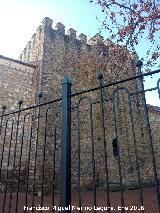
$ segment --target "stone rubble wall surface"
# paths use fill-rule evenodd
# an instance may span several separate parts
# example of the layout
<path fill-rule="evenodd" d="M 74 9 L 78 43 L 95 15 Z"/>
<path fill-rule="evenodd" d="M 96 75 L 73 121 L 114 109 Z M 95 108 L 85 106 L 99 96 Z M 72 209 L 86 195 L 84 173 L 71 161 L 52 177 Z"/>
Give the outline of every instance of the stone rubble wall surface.
<path fill-rule="evenodd" d="M 52 28 L 52 20 L 46 17 L 23 51 L 19 58 L 22 62 L 35 64 L 36 68 L 30 76 L 33 88 L 32 101 L 38 103 L 37 94 L 41 90 L 43 93 L 42 101 L 48 101 L 61 97 L 61 87 L 62 81 L 65 75 L 71 79 L 72 83 L 72 94 L 86 89 L 98 86 L 98 80 L 96 76 L 99 72 L 104 75 L 103 83 L 109 83 L 131 77 L 136 75 L 137 71 L 135 67 L 136 56 L 123 47 L 115 45 L 108 39 L 104 41 L 103 37 L 97 34 L 87 42 L 87 38 L 85 34 L 80 34 L 77 39 L 76 32 L 72 27 L 65 35 L 65 26 L 61 23 L 57 23 L 55 29 Z M 38 157 L 35 163 L 33 151 L 33 168 L 30 175 L 30 184 L 32 187 L 33 171 L 35 164 L 37 165 L 36 174 L 36 194 L 40 191 L 42 176 L 42 165 L 45 163 L 45 189 L 46 193 L 50 191 L 53 172 L 53 161 L 52 157 L 49 153 L 54 150 L 53 144 L 55 135 L 54 130 L 56 125 L 57 150 L 56 148 L 56 178 L 55 176 L 57 190 L 59 190 L 60 142 L 61 129 L 61 102 L 52 106 L 54 112 L 49 112 L 47 131 L 47 146 L 45 162 L 43 162 L 42 152 L 44 139 L 45 121 L 45 117 L 46 107 L 42 108 L 39 137 L 39 144 L 37 148 Z M 137 173 L 133 131 L 133 127 L 131 123 L 130 109 L 128 105 L 128 96 L 123 88 L 116 93 L 115 98 L 116 114 L 118 137 L 120 151 L 123 183 L 127 185 L 137 183 L 138 179 Z M 137 145 L 141 177 L 144 182 L 153 179 L 151 156 L 149 144 L 148 129 L 146 122 L 146 113 L 144 107 L 144 98 L 142 94 L 131 96 L 134 129 L 135 133 L 135 141 Z M 107 148 L 109 179 L 110 184 L 115 184 L 119 183 L 118 158 L 113 156 L 113 149 L 112 144 L 113 140 L 116 136 L 114 119 L 112 95 L 114 90 L 118 87 L 126 87 L 132 93 L 141 89 L 141 83 L 138 79 L 115 86 L 105 88 L 103 92 L 105 97 L 109 101 L 104 102 L 104 120 Z M 81 155 L 81 187 L 85 189 L 91 189 L 93 186 L 92 154 L 90 123 L 89 115 L 90 111 L 89 104 L 85 98 L 80 104 L 80 133 Z M 93 118 L 93 133 L 95 153 L 96 179 L 97 184 L 100 188 L 105 186 L 105 159 L 101 109 L 99 102 L 100 100 L 100 91 L 95 91 L 84 95 L 90 97 L 92 101 Z M 82 95 L 72 97 L 72 106 L 75 110 L 72 110 L 72 187 L 77 189 L 77 170 L 78 160 L 77 155 L 78 151 L 77 146 L 77 135 L 78 131 L 77 116 L 77 108 L 78 100 Z M 36 126 L 36 120 L 34 134 L 33 145 L 35 148 L 37 131 Z M 155 144 L 157 144 L 157 133 L 152 131 Z M 28 98 L 26 93 L 23 98 Z M 15 98 L 19 97 L 17 92 Z"/>
<path fill-rule="evenodd" d="M 22 112 L 19 121 L 18 125 L 17 120 L 18 113 L 8 116 L 4 116 L 1 129 L 0 140 L 1 169 L 1 179 L 0 188 L 3 190 L 6 183 L 5 181 L 8 179 L 8 185 L 9 183 L 8 189 L 10 190 L 11 187 L 14 188 L 16 184 L 16 178 L 18 178 L 19 171 L 18 167 L 20 162 L 20 158 L 21 146 L 23 151 L 22 152 L 21 167 L 20 171 L 21 175 L 25 177 L 26 167 L 25 169 L 26 164 L 27 154 L 29 139 L 29 132 L 28 132 L 30 124 L 30 118 L 27 116 L 24 123 L 24 118 L 25 114 Z M 22 108 L 26 108 L 34 104 L 34 94 L 33 75 L 36 68 L 27 64 L 15 61 L 16 60 L 9 59 L 5 57 L 0 57 L 0 77 L 1 75 L 0 84 L 0 101 L 1 109 L 6 106 L 5 114 L 11 112 L 15 111 L 19 109 L 18 101 L 23 100 Z M 25 125 L 24 135 L 23 140 L 25 141 L 22 147 L 22 133 L 23 125 Z M 24 178 L 19 178 L 23 180 L 21 180 L 21 186 L 25 187 L 24 186 Z M 15 144 L 17 143 L 16 148 L 15 152 Z M 8 177 L 6 176 L 8 171 Z M 17 124 L 18 126 L 18 132 L 17 129 Z M 12 173 L 14 169 L 14 174 Z M 10 155 L 10 158 L 7 157 Z"/>
<path fill-rule="evenodd" d="M 84 34 L 80 34 L 77 39 L 76 32 L 72 27 L 65 35 L 65 26 L 61 23 L 57 23 L 55 29 L 52 28 L 52 20 L 46 17 L 38 29 L 41 28 L 42 48 L 41 69 L 39 74 L 40 78 L 39 86 L 44 93 L 44 101 L 61 96 L 61 83 L 65 74 L 73 81 L 72 89 L 72 93 L 98 86 L 98 81 L 96 76 L 99 71 L 104 75 L 104 83 L 108 83 L 134 76 L 136 73 L 135 64 L 136 56 L 131 54 L 122 47 L 115 45 L 108 39 L 104 41 L 101 36 L 97 34 L 87 42 L 87 38 Z M 117 106 L 118 134 L 120 146 L 123 183 L 137 182 L 137 177 L 135 151 L 133 143 L 133 130 L 131 126 L 131 121 L 127 98 L 126 94 L 122 95 L 123 91 L 119 93 L 119 102 Z M 136 95 L 131 98 L 133 110 L 133 121 L 135 130 L 138 153 L 140 161 L 140 172 L 144 180 L 152 178 L 151 159 L 147 157 L 150 156 L 148 141 L 148 133 L 145 120 L 144 103 L 142 95 Z M 80 129 L 81 133 L 81 183 L 83 187 L 91 187 L 93 173 L 92 168 L 90 134 L 88 126 L 89 124 L 87 102 L 82 101 L 81 125 Z M 96 160 L 96 175 L 98 184 L 100 185 L 105 182 L 105 169 L 103 137 L 103 132 L 101 124 L 101 114 L 100 107 L 98 104 L 93 107 L 94 116 L 93 120 L 94 130 L 95 156 Z M 113 151 L 112 142 L 115 137 L 115 129 L 113 119 L 113 106 L 111 102 L 105 103 L 105 122 L 108 160 L 109 180 L 112 183 L 119 181 L 118 166 L 118 161 L 113 155 Z M 72 182 L 77 186 L 77 123 L 76 110 L 72 116 L 72 153 L 73 157 L 72 162 Z M 139 82 L 135 80 L 119 86 L 124 86 L 131 92 L 135 92 L 141 88 Z M 34 58 L 35 49 L 32 45 L 27 52 L 28 58 L 26 58 L 26 53 L 22 53 L 21 59 L 27 62 L 32 62 L 32 57 Z M 93 102 L 100 101 L 99 91 L 89 94 Z M 105 89 L 107 99 L 109 98 L 117 86 Z M 77 105 L 78 99 L 74 98 L 72 101 L 73 105 Z M 60 125 L 58 124 L 59 130 Z"/>

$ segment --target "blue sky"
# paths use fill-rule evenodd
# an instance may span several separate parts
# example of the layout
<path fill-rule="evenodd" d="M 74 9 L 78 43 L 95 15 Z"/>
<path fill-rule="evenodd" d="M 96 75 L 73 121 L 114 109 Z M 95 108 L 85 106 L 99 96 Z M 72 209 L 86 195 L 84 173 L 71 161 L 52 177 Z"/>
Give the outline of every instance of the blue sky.
<path fill-rule="evenodd" d="M 94 5 L 89 3 L 89 0 L 5 0 L 3 1 L 1 0 L 0 15 L 0 25 L 1 29 L 0 38 L 0 54 L 13 58 L 17 58 L 40 24 L 44 17 L 49 16 L 53 21 L 53 28 L 57 22 L 62 22 L 66 27 L 66 31 L 70 28 L 77 30 L 77 35 L 83 33 L 87 35 L 88 39 L 95 35 L 100 27 L 100 23 L 96 20 L 96 16 L 102 18 L 102 14 L 100 8 Z M 147 97 L 147 101 L 152 104 L 156 105 L 160 105 L 157 93 L 150 93 Z M 137 49 L 140 58 L 144 58 L 144 51 L 147 46 L 147 40 L 143 39 L 143 40 L 139 45 Z M 158 77 L 147 80 L 146 79 L 145 87 L 156 87 L 156 82 L 159 77 L 159 75 L 156 76 Z M 106 38 L 108 37 L 107 33 L 103 30 L 102 35 Z"/>
<path fill-rule="evenodd" d="M 83 33 L 90 37 L 94 36 L 100 26 L 96 20 L 96 16 L 100 16 L 101 13 L 99 9 L 92 4 L 90 4 L 88 0 L 27 0 L 6 0 L 1 2 L 0 13 L 0 24 L 1 28 L 0 39 L 0 53 L 11 57 L 18 58 L 19 54 L 23 48 L 32 36 L 32 35 L 40 24 L 44 17 L 49 16 L 53 21 L 53 28 L 57 22 L 62 22 L 66 27 L 66 31 L 70 28 L 77 30 L 77 34 Z"/>

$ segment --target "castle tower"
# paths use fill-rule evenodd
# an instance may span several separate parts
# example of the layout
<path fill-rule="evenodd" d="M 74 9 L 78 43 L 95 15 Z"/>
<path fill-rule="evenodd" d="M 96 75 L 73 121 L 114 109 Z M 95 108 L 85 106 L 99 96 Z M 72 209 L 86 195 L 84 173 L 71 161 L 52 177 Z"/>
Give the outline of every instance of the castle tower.
<path fill-rule="evenodd" d="M 52 20 L 46 17 L 28 43 L 20 55 L 20 59 L 15 65 L 27 70 L 19 70 L 17 79 L 21 81 L 20 75 L 27 76 L 27 82 L 30 81 L 26 86 L 20 94 L 25 98 L 30 101 L 26 104 L 40 103 L 61 97 L 61 82 L 66 74 L 72 81 L 72 94 L 90 88 L 97 87 L 99 84 L 100 77 L 104 76 L 101 83 L 109 83 L 131 77 L 136 76 L 135 61 L 135 57 L 125 47 L 114 44 L 108 39 L 105 40 L 100 34 L 96 34 L 87 43 L 87 36 L 82 33 L 77 37 L 76 30 L 71 28 L 65 34 L 65 27 L 62 23 L 58 22 L 53 30 L 52 26 Z M 106 133 L 105 137 L 108 159 L 109 181 L 112 185 L 119 182 L 119 175 L 118 171 L 119 163 L 117 157 L 117 143 L 120 144 L 121 165 L 122 169 L 123 183 L 128 184 L 137 181 L 137 177 L 133 129 L 131 122 L 130 109 L 128 103 L 128 96 L 127 91 L 136 95 L 131 96 L 134 129 L 138 148 L 138 153 L 140 161 L 140 170 L 143 181 L 152 176 L 149 154 L 149 149 L 146 126 L 144 119 L 143 99 L 141 94 L 136 94 L 139 89 L 139 83 L 136 79 L 117 86 L 106 87 L 103 91 L 104 101 L 104 123 L 102 126 L 102 113 L 100 103 L 100 94 L 98 90 L 85 94 L 92 101 L 93 119 L 93 133 L 95 149 L 95 161 L 97 185 L 104 188 L 105 184 L 105 160 L 103 130 L 104 127 Z M 45 126 L 46 119 L 45 114 L 47 106 L 41 107 L 40 111 L 33 109 L 33 117 L 32 121 L 33 135 L 31 147 L 31 156 L 29 184 L 31 186 L 29 190 L 32 191 L 35 180 L 35 193 L 41 193 L 42 179 L 42 172 L 45 171 L 44 184 L 45 194 L 50 192 L 53 173 L 53 161 L 54 141 L 53 139 L 56 134 L 57 141 L 55 174 L 57 183 L 59 182 L 60 139 L 61 135 L 61 103 L 51 105 L 51 111 L 48 113 L 47 130 Z M 84 188 L 91 188 L 92 176 L 92 170 L 91 166 L 92 162 L 91 155 L 92 150 L 89 118 L 90 108 L 87 99 L 83 99 L 79 105 L 80 111 L 80 123 L 81 165 L 81 186 Z M 77 188 L 77 166 L 78 162 L 77 155 L 77 134 L 78 128 L 77 107 L 80 99 L 85 97 L 81 95 L 72 98 L 72 184 L 73 188 Z M 121 90 L 117 90 L 115 97 L 116 118 L 115 118 L 113 103 L 113 92 L 121 86 Z M 45 158 L 43 158 L 42 151 L 44 148 L 44 134 L 46 134 L 46 143 Z M 117 124 L 118 141 L 115 129 L 115 120 Z M 31 94 L 26 93 L 32 89 Z M 99 80 L 96 78 L 99 73 Z M 25 149 L 28 150 L 27 143 Z M 42 166 L 45 165 L 44 171 Z M 39 99 L 36 95 L 39 94 Z"/>

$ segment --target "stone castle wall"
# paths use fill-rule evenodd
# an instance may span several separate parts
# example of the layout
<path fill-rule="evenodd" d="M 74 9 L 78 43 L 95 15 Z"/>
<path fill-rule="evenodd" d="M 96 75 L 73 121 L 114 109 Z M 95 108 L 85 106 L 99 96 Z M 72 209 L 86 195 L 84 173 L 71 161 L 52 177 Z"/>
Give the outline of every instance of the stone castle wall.
<path fill-rule="evenodd" d="M 13 68 L 11 76 L 15 74 L 19 74 L 16 79 L 17 83 L 14 85 L 19 85 L 21 89 L 14 94 L 14 98 L 11 98 L 11 105 L 14 105 L 12 100 L 17 99 L 22 95 L 26 104 L 32 104 L 37 100 L 36 95 L 39 91 L 43 92 L 42 102 L 57 98 L 61 95 L 61 84 L 65 74 L 73 81 L 72 89 L 72 93 L 98 86 L 97 74 L 100 72 L 104 76 L 103 83 L 108 83 L 134 76 L 138 73 L 135 67 L 136 56 L 130 53 L 123 47 L 115 45 L 109 40 L 104 40 L 98 33 L 87 42 L 87 38 L 84 34 L 80 34 L 77 38 L 75 29 L 69 29 L 65 35 L 65 26 L 59 22 L 53 30 L 52 25 L 52 20 L 46 17 L 21 54 L 19 60 L 23 63 L 30 63 L 34 65 L 29 68 L 33 71 L 27 75 L 28 71 L 22 73 L 25 77 L 25 85 L 19 84 L 21 74 Z M 142 94 L 131 96 L 131 102 L 133 114 L 131 118 L 130 114 L 131 110 L 128 105 L 128 98 L 126 90 L 122 89 L 116 93 L 115 100 L 118 139 L 120 150 L 123 183 L 130 184 L 137 181 L 137 176 L 135 150 L 134 141 L 137 146 L 141 177 L 143 181 L 153 179 L 150 149 L 148 141 L 148 128 L 146 122 L 146 114 L 144 104 L 144 98 Z M 82 100 L 80 107 L 80 130 L 81 134 L 80 138 L 81 148 L 81 186 L 85 188 L 92 188 L 92 171 L 91 146 L 90 123 L 89 114 L 90 110 L 87 100 Z M 101 108 L 99 103 L 100 99 L 100 92 L 96 91 L 84 95 L 89 96 L 94 104 L 92 105 L 93 113 L 93 135 L 95 147 L 96 177 L 97 185 L 105 187 L 105 164 L 103 130 L 102 123 Z M 104 126 L 106 135 L 105 140 L 107 144 L 108 167 L 109 173 L 109 183 L 119 183 L 118 160 L 113 154 L 113 140 L 116 138 L 112 95 L 117 86 L 107 87 L 103 92 L 105 99 L 109 99 L 104 103 L 105 121 Z M 75 107 L 72 113 L 72 182 L 75 189 L 77 185 L 77 167 L 78 163 L 77 154 L 77 105 L 79 96 L 72 98 L 72 107 Z M 47 130 L 47 143 L 51 150 L 53 141 L 51 132 L 56 124 L 57 130 L 57 150 L 56 173 L 57 182 L 59 179 L 60 139 L 61 130 L 60 118 L 60 105 L 54 105 L 55 119 L 53 123 L 52 112 L 49 116 L 49 126 Z M 45 117 L 44 118 L 45 109 L 41 109 L 41 117 L 38 152 L 36 176 L 37 184 L 36 192 L 40 191 L 42 165 L 43 161 L 42 156 L 43 143 L 44 139 Z M 45 162 L 45 188 L 47 192 L 50 188 L 50 179 L 47 183 L 47 178 L 52 176 L 52 162 L 51 157 L 46 151 L 47 155 Z M 118 86 L 128 88 L 130 93 L 136 92 L 142 88 L 141 81 L 137 80 L 124 83 Z M 32 87 L 32 93 L 27 93 Z M 9 95 L 5 95 L 7 101 Z M 10 82 L 11 78 L 6 80 Z M 133 123 L 130 122 L 133 117 Z M 154 142 L 157 143 L 157 137 Z M 34 138 L 34 146 L 36 138 Z M 13 92 L 16 89 L 12 88 Z"/>
<path fill-rule="evenodd" d="M 47 99 L 50 99 L 48 92 L 53 88 L 59 88 L 64 75 L 67 75 L 74 82 L 72 91 L 77 91 L 97 85 L 96 73 L 98 70 L 105 71 L 105 79 L 105 83 L 111 82 L 135 75 L 135 66 L 134 68 L 135 57 L 128 52 L 126 52 L 124 48 L 114 45 L 108 39 L 104 41 L 102 37 L 98 34 L 92 38 L 87 42 L 87 38 L 84 34 L 80 34 L 77 39 L 76 32 L 74 29 L 69 29 L 66 36 L 65 31 L 65 26 L 61 23 L 57 23 L 55 29 L 52 28 L 52 20 L 46 17 L 38 28 L 36 33 L 28 43 L 26 47 L 20 56 L 20 60 L 25 62 L 29 62 L 39 64 L 40 69 L 39 73 L 40 83 L 42 91 L 47 91 Z M 114 61 L 115 54 L 119 55 L 119 60 L 118 64 Z M 124 61 L 123 57 L 128 60 L 128 64 Z M 121 68 L 121 72 L 117 69 Z M 107 69 L 107 76 L 106 74 Z"/>
<path fill-rule="evenodd" d="M 2 56 L 0 56 L 0 95 L 1 115 L 3 110 L 4 106 L 6 107 L 4 114 L 9 113 L 15 111 L 19 109 L 18 101 L 23 100 L 23 103 L 21 107 L 26 108 L 34 104 L 34 93 L 35 91 L 33 83 L 33 74 L 35 71 L 35 66 Z M 0 187 L 3 191 L 7 178 L 9 180 L 8 184 L 11 186 L 15 185 L 15 180 L 14 176 L 18 177 L 18 170 L 17 165 L 19 165 L 19 161 L 20 153 L 22 145 L 22 129 L 24 122 L 23 118 L 24 114 L 22 112 L 18 125 L 17 123 L 17 113 L 3 118 L 0 134 L 0 150 L 1 160 L 1 164 Z M 28 145 L 29 140 L 28 131 L 29 124 L 30 120 L 27 118 L 25 121 L 25 129 L 24 134 L 25 142 L 23 146 L 22 158 L 21 165 L 21 172 L 24 173 L 27 155 Z M 13 164 L 15 164 L 14 173 L 12 172 L 13 168 Z M 19 131 L 18 137 L 17 135 L 17 124 Z M 15 144 L 17 143 L 16 148 L 15 152 Z M 16 152 L 16 158 L 14 156 Z M 8 171 L 8 177 L 6 176 Z M 10 155 L 10 158 L 7 157 Z"/>
<path fill-rule="evenodd" d="M 0 105 L 2 106 L 6 106 L 8 111 L 12 111 L 18 109 L 18 100 L 26 99 L 24 101 L 24 107 L 30 106 L 33 102 L 33 94 L 34 90 L 33 85 L 33 74 L 35 70 L 35 66 L 31 65 L 18 61 L 1 56 L 0 57 L 0 75 L 1 77 L 0 82 L 1 80 L 0 89 L 0 97 L 1 101 Z"/>
<path fill-rule="evenodd" d="M 38 29 L 38 34 L 34 35 L 34 38 L 37 38 L 40 30 L 41 42 L 38 38 L 34 45 L 29 45 L 34 43 L 33 39 L 29 42 L 26 48 L 27 52 L 23 51 L 19 58 L 25 62 L 32 62 L 34 58 L 39 57 L 40 68 L 39 73 L 40 78 L 39 87 L 45 93 L 44 100 L 50 100 L 53 96 L 58 97 L 61 93 L 61 83 L 65 74 L 73 81 L 72 93 L 93 87 L 98 85 L 96 75 L 99 70 L 104 76 L 104 82 L 108 83 L 127 78 L 136 75 L 135 62 L 136 57 L 132 55 L 122 47 L 115 45 L 110 40 L 105 40 L 98 34 L 96 35 L 87 42 L 87 38 L 84 34 L 80 34 L 77 38 L 75 29 L 69 29 L 65 35 L 65 26 L 59 22 L 53 30 L 52 25 L 52 20 L 46 17 Z M 133 130 L 131 126 L 131 121 L 126 94 L 119 94 L 118 112 L 117 110 L 118 121 L 119 141 L 121 145 L 121 155 L 123 179 L 127 183 L 137 179 L 137 172 L 135 166 L 135 149 L 133 143 Z M 131 98 L 133 110 L 133 119 L 135 130 L 137 146 L 140 158 L 141 175 L 146 179 L 152 176 L 150 159 L 148 161 L 149 150 L 147 129 L 145 120 L 144 103 L 142 95 L 136 95 Z M 107 143 L 110 182 L 115 182 L 119 179 L 117 159 L 113 157 L 112 142 L 115 137 L 115 128 L 113 120 L 114 119 L 112 102 L 106 102 L 105 107 L 106 137 Z M 88 161 L 88 166 L 82 168 L 82 180 L 84 177 L 83 185 L 91 183 L 91 147 L 89 143 L 90 139 L 88 125 L 87 102 L 81 105 L 83 110 L 81 117 L 81 134 L 83 135 L 81 139 L 82 148 L 82 165 Z M 104 181 L 105 174 L 104 169 L 104 150 L 101 123 L 101 113 L 99 105 L 93 105 L 94 119 L 94 130 L 95 148 L 97 167 L 97 175 L 100 182 Z M 73 112 L 73 126 L 72 143 L 75 143 L 73 150 L 75 159 L 73 161 L 73 170 L 76 170 L 77 161 L 76 156 L 77 151 L 76 140 L 77 131 L 76 116 Z M 137 80 L 120 85 L 126 87 L 131 92 L 135 92 L 141 88 L 141 84 Z M 116 87 L 112 87 L 105 90 L 106 98 L 110 98 L 111 94 Z M 99 92 L 90 94 L 93 102 L 99 101 Z M 37 45 L 41 46 L 41 51 L 35 52 Z M 74 181 L 76 182 L 76 177 Z"/>
<path fill-rule="evenodd" d="M 155 158 L 156 158 L 158 174 L 159 174 L 160 168 L 160 163 L 159 165 L 160 157 L 159 152 L 160 136 L 160 108 L 158 107 L 148 105 L 148 108 L 149 118 L 151 130 L 153 142 L 155 153 Z"/>

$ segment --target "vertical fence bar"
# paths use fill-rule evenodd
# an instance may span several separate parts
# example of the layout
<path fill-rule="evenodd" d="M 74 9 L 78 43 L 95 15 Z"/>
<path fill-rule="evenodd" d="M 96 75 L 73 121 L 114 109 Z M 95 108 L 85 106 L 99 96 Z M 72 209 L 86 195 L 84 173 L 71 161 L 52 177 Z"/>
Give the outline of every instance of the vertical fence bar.
<path fill-rule="evenodd" d="M 0 136 L 2 132 L 3 116 L 6 109 L 6 106 L 2 106 L 2 116 L 1 114 L 2 118 L 1 116 L 0 127 Z"/>
<path fill-rule="evenodd" d="M 34 158 L 34 162 L 33 177 L 33 184 L 32 199 L 32 207 L 34 207 L 35 200 L 35 196 L 36 182 L 36 177 L 37 165 L 38 151 L 39 141 L 40 133 L 39 135 L 40 129 L 40 125 L 41 119 L 40 121 L 41 113 L 41 108 L 42 107 L 38 106 L 38 114 L 37 121 L 36 136 L 35 152 L 34 155 L 35 153 Z M 38 101 L 39 105 L 41 103 L 42 95 L 43 95 L 42 92 L 39 92 L 38 97 Z M 34 208 L 32 208 L 32 212 L 34 212 Z"/>
<path fill-rule="evenodd" d="M 14 121 L 12 118 L 11 133 L 9 143 L 8 149 L 7 164 L 7 168 L 6 169 L 7 171 L 5 183 L 5 190 L 4 194 L 3 205 L 2 210 L 3 208 L 2 212 L 4 213 L 5 211 L 6 198 L 7 194 L 8 181 L 9 171 L 8 172 L 9 168 L 10 159 L 11 151 L 11 144 L 13 137 L 14 122 Z M 8 123 L 9 119 L 9 117 L 7 121 Z"/>
<path fill-rule="evenodd" d="M 53 168 L 52 183 L 52 206 L 54 207 L 55 203 L 55 166 L 56 162 L 55 164 L 56 158 L 56 147 L 57 143 L 56 145 L 57 141 L 57 130 L 55 125 L 54 132 L 54 148 L 52 158 L 53 162 L 52 160 L 53 164 Z M 54 212 L 54 208 L 52 210 L 52 212 Z"/>
<path fill-rule="evenodd" d="M 103 142 L 104 152 L 105 168 L 105 176 L 106 188 L 107 204 L 108 210 L 107 208 L 108 213 L 110 213 L 111 212 L 110 207 L 110 201 L 109 184 L 109 179 L 108 164 L 108 160 L 107 145 L 106 136 L 105 119 L 104 101 L 104 97 L 103 90 L 102 85 L 103 87 L 102 79 L 103 81 L 103 76 L 102 74 L 98 74 L 97 79 L 98 77 L 100 88 L 100 104 L 101 116 L 102 122 L 101 120 L 102 132 Z"/>
<path fill-rule="evenodd" d="M 120 185 L 121 202 L 121 206 L 123 207 L 125 206 L 124 203 L 124 194 L 123 179 L 122 174 L 121 161 L 121 157 L 120 142 L 118 135 L 119 135 L 118 132 L 117 118 L 116 113 L 115 98 L 115 94 L 117 90 L 114 90 L 112 94 L 112 98 L 113 112 L 113 119 L 115 131 L 116 137 L 117 143 L 118 141 L 118 147 L 117 145 L 118 151 L 118 165 Z M 125 212 L 124 208 L 122 208 L 121 211 L 123 213 Z"/>
<path fill-rule="evenodd" d="M 18 207 L 19 197 L 19 193 L 20 183 L 21 171 L 22 161 L 23 157 L 22 159 L 23 152 L 23 148 L 25 141 L 25 124 L 27 116 L 31 115 L 29 114 L 31 113 L 27 113 L 23 118 L 22 130 L 21 141 L 20 149 L 19 164 L 18 172 L 17 183 L 18 181 L 17 185 L 16 198 L 16 208 L 15 212 L 18 212 Z"/>
<path fill-rule="evenodd" d="M 77 110 L 77 141 L 78 145 L 77 147 L 78 151 L 77 149 L 78 153 L 78 174 L 77 172 L 78 176 L 78 202 L 80 203 L 78 203 L 80 210 L 77 212 L 81 212 L 81 207 L 82 203 L 81 198 L 81 185 L 80 183 L 81 179 L 80 174 L 81 160 L 80 162 L 81 156 L 81 149 L 80 142 L 81 138 L 80 129 L 80 107 L 78 103 Z"/>
<path fill-rule="evenodd" d="M 154 179 L 156 186 L 157 199 L 158 203 L 159 213 L 160 211 L 160 190 L 159 188 L 160 184 L 159 184 L 157 171 L 156 160 L 154 151 L 154 147 L 153 143 L 151 130 L 148 111 L 145 95 L 145 93 L 143 96 L 144 110 L 145 119 L 147 126 L 148 141 L 149 142 L 150 150 L 152 161 L 154 177 Z M 143 66 L 143 62 L 140 60 L 138 60 L 137 65 L 136 65 L 138 69 L 138 74 L 142 74 L 141 67 Z M 141 80 L 141 86 L 143 92 L 144 90 L 143 77 Z M 157 87 L 159 93 L 158 84 L 157 82 L 157 84 Z"/>
<path fill-rule="evenodd" d="M 93 108 L 92 101 L 90 97 L 84 96 L 79 99 L 77 109 L 77 137 L 78 147 L 77 145 L 78 151 L 78 194 L 79 204 L 79 208 L 78 212 L 81 212 L 82 208 L 81 195 L 81 173 L 80 169 L 81 165 L 81 130 L 80 119 L 81 121 L 80 112 L 81 112 L 80 107 L 81 101 L 86 99 L 88 101 L 89 107 L 89 112 L 88 116 L 89 122 L 89 134 L 90 140 L 89 138 L 91 145 L 91 151 L 92 167 L 92 171 L 93 189 L 93 201 L 94 207 L 98 206 L 97 205 L 96 192 L 96 182 L 95 165 L 95 151 L 94 145 L 93 122 Z M 95 211 L 95 209 L 94 208 L 94 213 Z"/>
<path fill-rule="evenodd" d="M 27 161 L 26 166 L 27 170 L 25 184 L 25 205 L 23 206 L 27 207 L 28 203 L 28 193 L 29 183 L 30 169 L 31 153 L 31 149 L 33 138 L 33 115 L 34 114 L 30 113 L 31 117 L 31 123 L 29 135 L 29 147 Z M 25 213 L 27 212 L 26 207 L 24 211 Z"/>
<path fill-rule="evenodd" d="M 14 180 L 15 176 L 14 178 L 14 174 L 16 171 L 16 158 L 18 157 L 17 154 L 17 149 L 19 141 L 19 128 L 20 124 L 21 120 L 20 122 L 21 112 L 21 107 L 23 103 L 23 100 L 19 100 L 18 103 L 18 110 L 20 111 L 18 111 L 16 123 L 17 123 L 16 125 L 15 138 L 15 142 L 13 154 L 13 159 L 12 174 L 13 176 L 11 181 L 13 182 L 17 182 L 15 183 L 18 184 L 17 180 L 18 179 Z M 9 208 L 9 213 L 11 212 L 11 208 L 13 203 L 12 200 L 12 192 L 13 194 L 12 189 L 10 193 Z M 15 211 L 17 213 L 17 202 L 16 200 Z"/>
<path fill-rule="evenodd" d="M 45 113 L 45 118 L 44 125 L 45 123 L 44 132 L 44 140 L 43 145 L 42 156 L 42 160 L 43 164 L 41 170 L 42 168 L 41 174 L 42 178 L 41 185 L 41 208 L 43 207 L 44 197 L 44 191 L 45 175 L 45 166 L 46 154 L 47 138 L 47 130 L 48 124 L 47 126 L 48 122 L 48 112 L 50 109 L 50 108 L 49 106 Z M 43 212 L 42 209 L 41 212 Z"/>
<path fill-rule="evenodd" d="M 61 153 L 60 172 L 60 204 L 62 208 L 62 212 L 71 212 L 69 207 L 67 211 L 67 209 L 71 204 L 71 82 L 69 78 L 65 76 L 65 77 L 62 84 L 62 109 L 61 138 Z"/>

